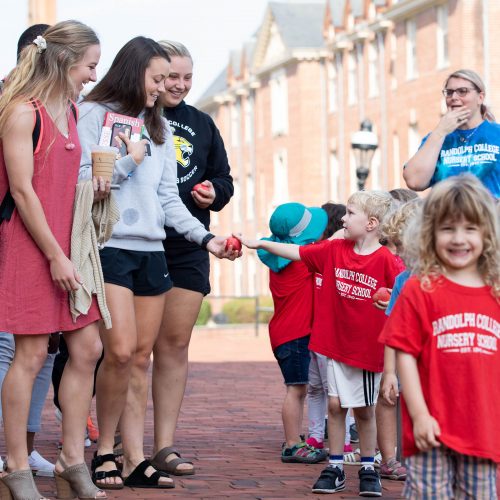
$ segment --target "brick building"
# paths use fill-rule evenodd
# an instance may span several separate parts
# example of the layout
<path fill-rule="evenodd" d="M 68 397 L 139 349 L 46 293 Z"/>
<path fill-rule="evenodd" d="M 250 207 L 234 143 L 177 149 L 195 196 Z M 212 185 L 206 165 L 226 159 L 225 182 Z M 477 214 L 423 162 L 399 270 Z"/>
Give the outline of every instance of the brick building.
<path fill-rule="evenodd" d="M 224 138 L 235 180 L 235 195 L 229 206 L 213 220 L 213 230 L 221 234 L 240 229 L 249 235 L 268 235 L 267 221 L 275 205 L 291 200 L 317 206 L 328 200 L 343 202 L 357 187 L 351 137 L 365 118 L 371 121 L 379 144 L 372 161 L 366 188 L 390 189 L 403 186 L 402 165 L 415 152 L 423 136 L 433 128 L 446 109 L 440 92 L 447 74 L 462 67 L 473 69 L 483 76 L 487 91 L 486 102 L 497 112 L 500 108 L 500 53 L 495 48 L 494 31 L 500 24 L 500 1 L 492 0 L 331 0 L 314 3 L 270 3 L 255 37 L 230 55 L 227 66 L 196 104 L 213 117 Z M 257 262 L 254 252 L 248 252 L 236 263 L 212 261 L 213 295 L 250 295 L 267 293 L 267 269 Z"/>

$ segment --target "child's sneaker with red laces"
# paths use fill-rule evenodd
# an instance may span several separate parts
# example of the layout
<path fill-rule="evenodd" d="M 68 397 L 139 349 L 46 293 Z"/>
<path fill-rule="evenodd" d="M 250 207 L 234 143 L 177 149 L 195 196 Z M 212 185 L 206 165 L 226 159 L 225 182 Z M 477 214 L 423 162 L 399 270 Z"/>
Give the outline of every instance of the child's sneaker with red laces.
<path fill-rule="evenodd" d="M 323 450 L 316 449 L 308 445 L 304 442 L 301 442 L 291 447 L 284 446 L 282 450 L 281 457 L 282 462 L 287 463 L 299 463 L 314 464 L 322 461 L 327 458 L 327 453 Z"/>
<path fill-rule="evenodd" d="M 396 458 L 392 458 L 387 462 L 380 465 L 380 476 L 383 478 L 393 480 L 402 481 L 406 479 L 407 473 L 406 467 L 401 464 Z"/>
<path fill-rule="evenodd" d="M 319 441 L 313 437 L 309 437 L 305 442 L 306 442 L 306 444 L 314 448 L 319 449 L 324 449 L 324 443 Z"/>

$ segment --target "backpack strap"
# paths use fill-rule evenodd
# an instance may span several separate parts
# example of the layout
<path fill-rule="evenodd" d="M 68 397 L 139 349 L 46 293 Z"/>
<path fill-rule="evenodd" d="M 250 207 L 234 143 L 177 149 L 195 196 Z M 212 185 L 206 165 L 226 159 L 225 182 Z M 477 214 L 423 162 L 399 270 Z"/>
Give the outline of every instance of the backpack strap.
<path fill-rule="evenodd" d="M 34 155 L 38 153 L 41 145 L 41 139 L 44 127 L 42 114 L 41 114 L 38 101 L 34 100 L 30 100 L 31 103 L 34 109 L 34 125 L 32 134 L 33 150 Z M 0 224 L 5 220 L 10 220 L 15 208 L 15 202 L 9 189 L 8 189 L 0 205 Z"/>
<path fill-rule="evenodd" d="M 34 100 L 30 101 L 34 108 L 34 127 L 32 135 L 33 141 L 33 153 L 34 155 L 38 153 L 41 146 L 41 137 L 43 136 L 44 126 L 43 118 L 40 109 L 38 101 Z"/>
<path fill-rule="evenodd" d="M 73 100 L 70 100 L 70 108 L 76 123 L 78 123 L 79 113 L 78 108 L 76 104 Z"/>

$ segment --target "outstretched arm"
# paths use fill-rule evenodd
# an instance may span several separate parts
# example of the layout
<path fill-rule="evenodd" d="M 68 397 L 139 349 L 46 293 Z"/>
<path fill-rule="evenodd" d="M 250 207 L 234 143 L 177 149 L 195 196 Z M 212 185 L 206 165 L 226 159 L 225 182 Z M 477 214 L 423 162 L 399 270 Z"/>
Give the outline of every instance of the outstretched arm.
<path fill-rule="evenodd" d="M 401 379 L 404 397 L 409 413 L 413 423 L 413 429 L 416 445 L 422 451 L 427 451 L 434 447 L 440 446 L 438 439 L 441 433 L 439 425 L 435 419 L 430 414 L 423 394 L 418 371 L 416 359 L 411 355 L 401 351 L 397 351 L 397 367 L 398 373 Z"/>
<path fill-rule="evenodd" d="M 252 240 L 244 237 L 240 234 L 234 234 L 242 243 L 245 247 L 252 249 L 263 249 L 273 254 L 293 261 L 297 261 L 301 260 L 299 250 L 300 246 L 295 244 L 281 243 L 264 240 Z"/>

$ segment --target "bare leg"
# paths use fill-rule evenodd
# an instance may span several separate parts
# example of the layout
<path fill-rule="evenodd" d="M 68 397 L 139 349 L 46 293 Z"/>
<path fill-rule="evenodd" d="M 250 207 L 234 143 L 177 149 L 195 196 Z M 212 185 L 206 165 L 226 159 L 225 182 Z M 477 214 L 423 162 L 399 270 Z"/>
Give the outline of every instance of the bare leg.
<path fill-rule="evenodd" d="M 357 424 L 360 441 L 360 447 L 361 457 L 370 457 L 375 455 L 376 442 L 377 434 L 375 418 L 375 409 L 372 405 L 368 407 L 353 408 L 354 414 Z"/>
<path fill-rule="evenodd" d="M 62 376 L 59 391 L 59 399 L 63 416 L 62 427 L 63 444 L 61 452 L 61 457 L 68 466 L 84 463 L 84 438 L 87 418 L 89 411 L 92 397 L 94 370 L 102 351 L 102 344 L 99 336 L 98 323 L 96 322 L 79 330 L 63 334 L 70 354 Z M 60 473 L 63 469 L 60 464 L 56 464 L 56 470 Z"/>
<path fill-rule="evenodd" d="M 153 370 L 154 431 L 154 454 L 165 447 L 171 447 L 174 443 L 174 437 L 178 418 L 185 390 L 188 372 L 188 349 L 192 331 L 200 310 L 203 297 L 201 293 L 175 287 L 166 293 L 166 301 L 162 323 L 159 335 L 154 347 Z M 178 464 L 177 470 L 192 470 L 193 466 L 189 464 Z M 168 461 L 176 457 L 170 454 L 166 459 Z"/>
<path fill-rule="evenodd" d="M 345 432 L 345 423 L 346 415 L 348 410 L 346 408 L 342 408 L 338 397 L 329 396 L 328 401 L 328 428 L 329 450 L 330 455 L 336 455 L 338 456 L 343 455 Z"/>
<path fill-rule="evenodd" d="M 29 468 L 28 461 L 27 441 L 26 436 L 29 410 L 33 385 L 35 378 L 45 362 L 47 355 L 48 335 L 15 335 L 15 352 L 13 360 L 3 382 L 2 393 L 3 419 L 9 471 L 15 471 Z"/>
<path fill-rule="evenodd" d="M 110 330 L 101 329 L 101 337 L 104 348 L 104 356 L 98 371 L 96 387 L 96 408 L 100 434 L 98 442 L 98 456 L 113 453 L 114 437 L 126 399 L 132 363 L 132 357 L 136 347 L 137 338 L 134 305 L 134 297 L 132 291 L 124 287 L 110 284 L 106 284 L 105 289 L 108 307 L 111 313 L 113 326 Z M 98 486 L 104 486 L 104 484 L 121 484 L 121 478 L 110 477 L 98 482 Z M 96 471 L 108 471 L 116 469 L 112 462 L 106 462 Z"/>
<path fill-rule="evenodd" d="M 376 412 L 377 438 L 379 447 L 382 457 L 382 463 L 387 463 L 390 459 L 395 458 L 396 454 L 397 424 L 397 409 L 396 405 L 390 405 L 380 396 L 377 401 Z"/>
<path fill-rule="evenodd" d="M 165 294 L 144 297 L 134 296 L 134 302 L 137 332 L 137 346 L 133 359 L 131 374 L 125 407 L 120 420 L 120 428 L 124 452 L 123 471 L 123 477 L 127 478 L 144 459 L 144 429 L 148 390 L 148 378 L 147 373 L 154 343 L 157 337 L 163 313 L 165 300 Z M 161 477 L 158 484 L 167 484 L 172 483 L 171 478 Z M 151 466 L 149 472 L 146 468 L 146 476 L 151 474 L 155 471 Z"/>
<path fill-rule="evenodd" d="M 285 390 L 287 390 L 282 409 L 282 417 L 285 434 L 286 444 L 287 447 L 291 447 L 300 442 L 300 434 L 302 427 L 303 413 L 304 403 L 307 391 L 307 385 L 303 384 L 298 385 L 287 385 Z"/>

